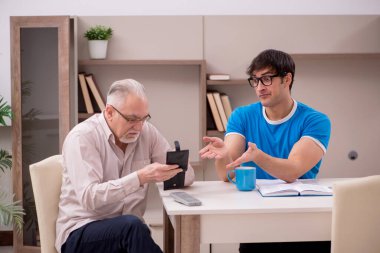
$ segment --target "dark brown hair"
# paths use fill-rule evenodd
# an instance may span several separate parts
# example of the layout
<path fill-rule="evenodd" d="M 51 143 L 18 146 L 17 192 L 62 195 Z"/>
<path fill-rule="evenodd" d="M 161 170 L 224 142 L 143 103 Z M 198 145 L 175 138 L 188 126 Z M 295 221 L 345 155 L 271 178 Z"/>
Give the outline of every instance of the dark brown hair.
<path fill-rule="evenodd" d="M 283 78 L 287 73 L 292 73 L 292 80 L 289 89 L 291 90 L 293 84 L 295 73 L 295 64 L 291 56 L 284 52 L 272 49 L 267 49 L 254 58 L 251 63 L 246 72 L 247 74 L 251 76 L 253 72 L 267 68 L 271 68 L 273 70 Z"/>

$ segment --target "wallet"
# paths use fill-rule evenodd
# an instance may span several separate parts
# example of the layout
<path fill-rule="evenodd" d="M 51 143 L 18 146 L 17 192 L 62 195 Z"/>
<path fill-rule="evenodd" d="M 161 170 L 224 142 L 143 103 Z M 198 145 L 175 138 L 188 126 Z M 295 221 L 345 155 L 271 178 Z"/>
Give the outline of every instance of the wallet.
<path fill-rule="evenodd" d="M 175 189 L 183 188 L 184 187 L 185 177 L 185 173 L 187 169 L 188 165 L 189 154 L 189 150 L 180 150 L 180 146 L 178 141 L 174 142 L 176 151 L 168 151 L 167 154 L 166 160 L 166 164 L 170 165 L 173 164 L 177 164 L 181 169 L 182 167 L 183 171 L 179 173 L 171 179 L 164 181 L 164 190 Z"/>

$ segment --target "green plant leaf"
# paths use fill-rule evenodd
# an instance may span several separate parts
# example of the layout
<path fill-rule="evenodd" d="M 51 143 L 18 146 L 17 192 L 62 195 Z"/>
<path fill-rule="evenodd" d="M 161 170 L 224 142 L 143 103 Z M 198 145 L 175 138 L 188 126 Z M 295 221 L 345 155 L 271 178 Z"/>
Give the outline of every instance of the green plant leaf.
<path fill-rule="evenodd" d="M 10 118 L 11 120 L 12 116 L 11 107 L 6 103 L 8 102 L 3 102 L 3 97 L 0 97 L 0 125 L 1 125 L 5 126 L 6 124 L 4 118 Z"/>
<path fill-rule="evenodd" d="M 20 205 L 20 201 L 11 201 L 11 203 L 5 204 L 5 200 L 4 199 L 8 196 L 4 193 L 0 192 L 0 224 L 6 226 L 11 225 L 15 225 L 17 231 L 19 234 L 22 230 L 23 224 L 23 215 L 25 215 L 25 213 L 23 209 Z M 12 198 L 13 200 L 14 196 L 14 194 Z"/>
<path fill-rule="evenodd" d="M 3 172 L 5 172 L 6 169 L 11 169 L 12 165 L 12 157 L 7 150 L 0 149 L 0 170 Z"/>
<path fill-rule="evenodd" d="M 108 40 L 112 37 L 113 33 L 113 32 L 112 28 L 100 25 L 96 25 L 96 26 L 91 27 L 85 32 L 84 37 L 85 37 L 89 40 Z"/>
<path fill-rule="evenodd" d="M 19 205 L 21 201 L 13 201 L 14 195 L 12 196 L 12 200 L 9 204 L 7 198 L 8 195 L 5 193 L 0 191 L 0 224 L 6 226 L 11 225 L 15 225 L 17 233 L 21 233 L 23 225 L 23 217 L 25 214 L 24 209 Z M 0 149 L 0 169 L 3 173 L 7 169 L 12 169 L 12 157 L 7 150 Z M 6 103 L 8 102 L 3 102 L 3 98 L 4 97 L 0 96 L 0 125 L 6 125 L 5 120 L 3 119 L 7 118 L 12 119 L 12 114 L 11 107 Z"/>

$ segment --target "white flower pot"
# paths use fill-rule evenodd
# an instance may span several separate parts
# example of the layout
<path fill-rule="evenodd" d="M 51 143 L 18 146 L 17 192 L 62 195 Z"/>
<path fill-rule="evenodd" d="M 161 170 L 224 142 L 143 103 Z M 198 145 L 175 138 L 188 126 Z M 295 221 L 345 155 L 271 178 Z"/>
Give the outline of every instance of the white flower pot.
<path fill-rule="evenodd" d="M 108 40 L 89 40 L 89 54 L 91 59 L 105 59 L 107 54 L 107 50 Z"/>

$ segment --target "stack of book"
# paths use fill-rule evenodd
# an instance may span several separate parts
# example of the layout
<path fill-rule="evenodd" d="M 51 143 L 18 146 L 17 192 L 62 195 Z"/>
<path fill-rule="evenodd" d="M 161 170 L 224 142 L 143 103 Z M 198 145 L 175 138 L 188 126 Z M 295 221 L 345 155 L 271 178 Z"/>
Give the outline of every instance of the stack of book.
<path fill-rule="evenodd" d="M 105 108 L 105 104 L 104 99 L 100 91 L 93 75 L 94 74 L 87 74 L 82 72 L 78 74 L 79 83 L 78 94 L 78 112 L 81 113 L 94 114 L 92 113 L 102 112 Z"/>
<path fill-rule="evenodd" d="M 228 74 L 207 74 L 207 79 L 210 80 L 230 80 L 230 75 Z"/>
<path fill-rule="evenodd" d="M 222 132 L 227 129 L 227 123 L 228 119 L 231 114 L 232 110 L 230 101 L 228 95 L 214 91 L 207 91 L 207 130 L 215 130 Z"/>

